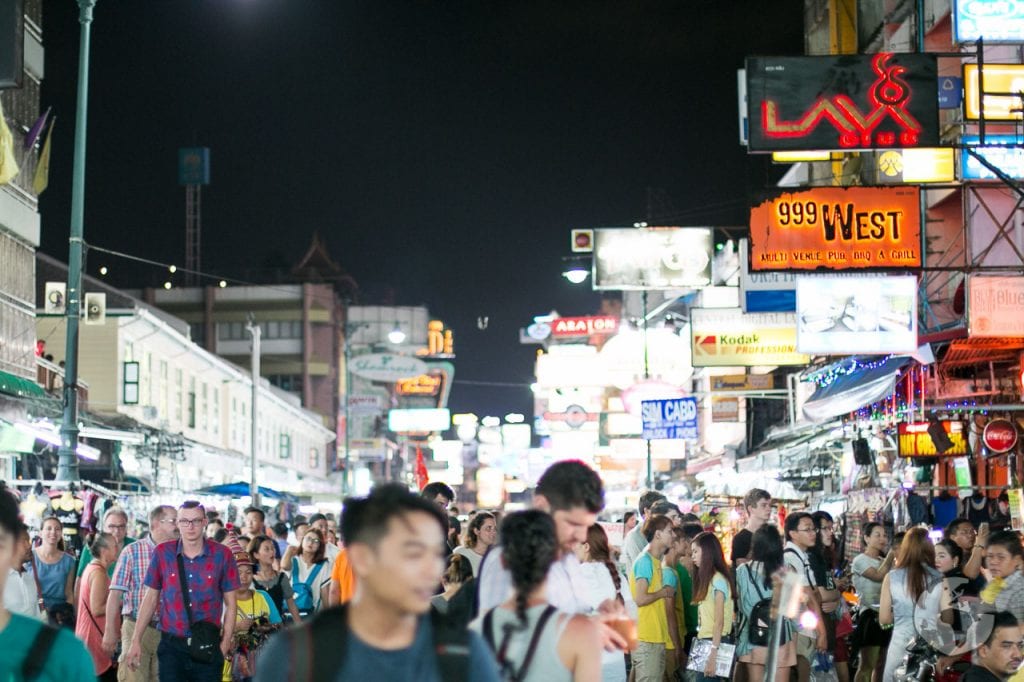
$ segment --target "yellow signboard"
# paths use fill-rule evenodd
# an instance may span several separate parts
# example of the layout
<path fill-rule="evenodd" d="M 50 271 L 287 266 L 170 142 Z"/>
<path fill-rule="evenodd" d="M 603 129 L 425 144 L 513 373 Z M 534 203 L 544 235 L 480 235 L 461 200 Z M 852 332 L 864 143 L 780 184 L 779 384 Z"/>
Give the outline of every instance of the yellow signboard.
<path fill-rule="evenodd" d="M 914 148 L 916 149 L 889 150 L 879 153 L 877 158 L 878 180 L 882 184 L 901 183 L 943 183 L 955 181 L 955 171 L 954 150 L 950 148 Z"/>
<path fill-rule="evenodd" d="M 755 313 L 745 314 L 739 309 L 714 309 L 696 308 L 691 310 L 692 362 L 693 367 L 731 366 L 805 365 L 810 362 L 810 356 L 796 352 L 797 338 L 796 318 L 794 313 Z"/>
<path fill-rule="evenodd" d="M 981 117 L 981 89 L 988 93 L 1008 93 L 1006 94 L 986 94 L 984 101 L 984 120 L 989 121 L 1009 121 L 1021 119 L 1024 100 L 1020 95 L 1007 94 L 1024 92 L 1024 64 L 985 64 L 983 68 L 983 76 L 980 80 L 978 64 L 964 64 L 964 108 L 965 118 L 978 121 Z M 983 81 L 979 88 L 979 80 Z"/>

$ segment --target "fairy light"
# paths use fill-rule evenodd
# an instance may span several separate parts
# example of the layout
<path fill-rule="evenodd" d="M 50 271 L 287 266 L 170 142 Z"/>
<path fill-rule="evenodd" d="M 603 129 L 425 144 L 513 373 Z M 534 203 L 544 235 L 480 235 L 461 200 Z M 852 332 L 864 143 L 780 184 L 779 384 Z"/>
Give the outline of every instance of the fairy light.
<path fill-rule="evenodd" d="M 869 371 L 881 367 L 893 357 L 891 354 L 880 359 L 869 361 L 864 361 L 856 357 L 852 357 L 847 361 L 833 364 L 814 372 L 808 374 L 801 380 L 806 381 L 812 381 L 820 388 L 826 387 L 843 377 L 862 371 Z"/>

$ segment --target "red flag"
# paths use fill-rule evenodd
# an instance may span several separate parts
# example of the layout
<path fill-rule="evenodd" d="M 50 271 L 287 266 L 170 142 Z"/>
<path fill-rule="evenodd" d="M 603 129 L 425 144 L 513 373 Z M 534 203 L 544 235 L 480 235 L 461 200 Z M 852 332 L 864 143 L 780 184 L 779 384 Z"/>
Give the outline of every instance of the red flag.
<path fill-rule="evenodd" d="M 429 477 L 423 454 L 421 448 L 417 446 L 416 451 L 416 460 L 415 471 L 419 489 L 422 490 L 429 483 Z"/>

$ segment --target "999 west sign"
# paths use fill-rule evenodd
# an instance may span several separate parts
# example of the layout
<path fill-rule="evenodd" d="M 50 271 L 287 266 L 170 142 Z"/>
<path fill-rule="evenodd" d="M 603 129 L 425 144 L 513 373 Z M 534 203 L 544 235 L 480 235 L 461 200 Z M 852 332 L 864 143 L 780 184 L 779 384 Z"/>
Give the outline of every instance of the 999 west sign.
<path fill-rule="evenodd" d="M 777 193 L 750 210 L 750 253 L 749 266 L 751 271 L 794 270 L 906 269 L 921 267 L 919 188 L 899 185 L 895 187 L 820 187 L 801 191 Z"/>

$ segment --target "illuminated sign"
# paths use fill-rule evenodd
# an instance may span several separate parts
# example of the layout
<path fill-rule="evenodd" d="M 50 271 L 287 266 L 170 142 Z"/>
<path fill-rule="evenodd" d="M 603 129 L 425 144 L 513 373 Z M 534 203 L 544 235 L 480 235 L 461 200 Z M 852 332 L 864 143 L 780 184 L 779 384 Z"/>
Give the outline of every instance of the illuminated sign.
<path fill-rule="evenodd" d="M 874 55 L 840 55 L 821 57 L 751 57 L 746 60 L 747 90 L 750 126 L 749 150 L 755 151 L 867 149 L 928 146 L 939 146 L 937 73 L 936 60 L 932 55 L 879 53 Z"/>
<path fill-rule="evenodd" d="M 919 149 L 889 150 L 878 153 L 876 162 L 877 172 L 876 177 L 879 184 L 922 183 L 947 183 L 955 180 L 955 169 L 954 152 L 952 148 L 921 148 Z"/>
<path fill-rule="evenodd" d="M 1024 277 L 1002 276 L 977 276 L 971 275 L 968 279 L 969 302 L 968 311 L 968 328 L 972 337 L 1024 337 Z"/>
<path fill-rule="evenodd" d="M 427 371 L 427 365 L 422 360 L 413 357 L 383 353 L 357 356 L 351 359 L 349 368 L 351 373 L 372 381 L 395 382 L 401 379 L 422 374 Z"/>
<path fill-rule="evenodd" d="M 427 348 L 416 353 L 419 355 L 424 355 L 436 357 L 454 357 L 453 344 L 453 331 L 445 329 L 443 322 L 436 320 L 428 321 L 427 342 Z"/>
<path fill-rule="evenodd" d="M 740 374 L 736 375 L 721 375 L 710 377 L 712 391 L 747 391 L 768 390 L 774 388 L 774 379 L 773 375 L 767 374 Z"/>
<path fill-rule="evenodd" d="M 750 271 L 785 270 L 915 268 L 921 266 L 919 188 L 901 187 L 821 187 L 791 192 L 782 192 L 752 208 L 750 214 Z"/>
<path fill-rule="evenodd" d="M 981 116 L 981 90 L 985 91 L 984 102 L 984 120 L 989 121 L 1009 121 L 1021 119 L 1024 100 L 1019 96 L 1004 94 L 987 94 L 991 93 L 1017 93 L 1024 90 L 1024 64 L 985 64 L 982 70 L 983 75 L 979 88 L 979 68 L 977 64 L 964 64 L 964 117 L 969 120 L 979 120 Z"/>
<path fill-rule="evenodd" d="M 617 331 L 619 323 L 618 317 L 608 316 L 589 316 L 585 317 L 570 317 L 556 318 L 550 323 L 552 336 L 556 338 L 577 337 L 587 337 L 594 334 L 611 334 Z"/>
<path fill-rule="evenodd" d="M 804 365 L 809 363 L 811 357 L 797 352 L 797 340 L 796 317 L 791 313 L 763 313 L 745 314 L 739 309 L 716 309 L 692 308 L 691 313 L 693 367 L 725 366 Z"/>
<path fill-rule="evenodd" d="M 593 269 L 593 289 L 598 290 L 628 290 L 694 288 L 706 286 L 711 283 L 712 230 L 708 228 L 659 227 L 655 228 L 615 228 L 595 230 Z"/>
<path fill-rule="evenodd" d="M 783 151 L 781 152 L 772 152 L 772 161 L 775 163 L 791 163 L 802 162 L 825 161 L 831 160 L 831 152 L 827 151 L 793 151 L 789 152 Z"/>
<path fill-rule="evenodd" d="M 443 380 L 441 375 L 424 374 L 416 377 L 401 379 L 396 384 L 396 394 L 403 396 L 435 396 L 440 392 Z"/>
<path fill-rule="evenodd" d="M 417 433 L 441 431 L 447 430 L 451 424 L 450 410 L 444 408 L 438 409 L 425 408 L 421 409 L 391 409 L 388 413 L 388 430 L 397 433 Z"/>
<path fill-rule="evenodd" d="M 797 309 L 798 349 L 807 354 L 911 353 L 917 350 L 917 278 L 913 276 L 898 277 L 872 276 L 841 278 L 814 276 L 800 276 L 797 280 Z"/>
<path fill-rule="evenodd" d="M 962 422 L 938 421 L 936 422 L 902 423 L 898 424 L 898 456 L 905 457 L 963 456 L 968 454 L 968 445 Z"/>
<path fill-rule="evenodd" d="M 1024 42 L 1024 0 L 954 0 L 953 9 L 954 41 L 958 43 L 974 42 L 981 38 L 987 43 L 1017 43 Z"/>
<path fill-rule="evenodd" d="M 1010 177 L 1014 179 L 1024 179 L 1024 148 L 1014 146 L 998 147 L 980 147 L 980 136 L 964 135 L 961 140 L 965 146 L 973 147 L 975 152 Z M 977 158 L 966 151 L 961 151 L 961 179 L 966 180 L 998 180 L 997 176 Z M 1016 145 L 1020 143 L 1015 135 L 986 135 L 986 145 Z"/>
<path fill-rule="evenodd" d="M 698 435 L 698 411 L 696 397 L 683 397 L 675 399 L 642 401 L 642 422 L 643 428 L 642 437 L 647 440 L 664 439 L 696 439 Z"/>
<path fill-rule="evenodd" d="M 985 446 L 992 454 L 1000 454 L 1005 453 L 1011 450 L 1016 446 L 1018 439 L 1017 429 L 1014 423 L 1005 419 L 995 419 L 988 422 L 983 431 L 982 439 Z"/>

